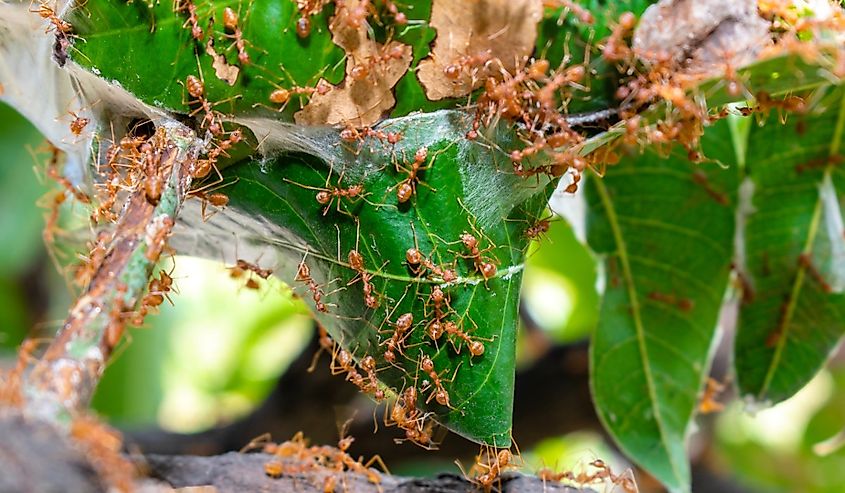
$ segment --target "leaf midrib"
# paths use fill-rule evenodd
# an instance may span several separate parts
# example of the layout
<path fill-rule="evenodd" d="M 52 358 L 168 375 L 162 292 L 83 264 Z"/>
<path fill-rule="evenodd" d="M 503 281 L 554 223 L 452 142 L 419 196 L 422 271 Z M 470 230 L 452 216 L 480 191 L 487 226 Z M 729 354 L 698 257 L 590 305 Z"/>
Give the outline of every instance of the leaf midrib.
<path fill-rule="evenodd" d="M 803 263 L 799 265 L 789 298 L 783 321 L 777 328 L 781 333 L 778 339 L 773 356 L 767 369 L 763 383 L 757 396 L 758 400 L 764 398 L 779 367 L 785 349 L 788 336 L 792 324 L 792 320 L 806 275 L 807 268 Z M 802 251 L 802 255 L 808 255 L 811 251 L 818 232 L 823 204 L 820 193 L 816 200 L 806 242 Z M 840 98 L 840 106 L 837 121 L 827 157 L 839 154 L 841 142 L 845 128 L 845 94 Z M 821 181 L 830 179 L 834 164 L 827 164 Z"/>

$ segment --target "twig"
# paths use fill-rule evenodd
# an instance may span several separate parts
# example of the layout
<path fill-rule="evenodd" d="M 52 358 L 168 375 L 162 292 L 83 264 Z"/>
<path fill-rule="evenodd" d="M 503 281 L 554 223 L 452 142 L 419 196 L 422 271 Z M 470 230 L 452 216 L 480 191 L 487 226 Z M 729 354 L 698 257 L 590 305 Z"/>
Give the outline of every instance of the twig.
<path fill-rule="evenodd" d="M 87 289 L 74 303 L 58 335 L 24 382 L 25 407 L 28 414 L 55 423 L 65 422 L 87 407 L 112 352 L 121 338 L 126 322 L 136 308 L 143 295 L 153 268 L 156 264 L 191 184 L 191 175 L 202 144 L 189 129 L 175 122 L 164 122 L 160 127 L 161 139 L 154 152 L 155 176 L 147 176 L 146 180 L 159 179 L 165 183 L 160 198 L 154 206 L 142 185 L 130 194 L 104 257 Z"/>

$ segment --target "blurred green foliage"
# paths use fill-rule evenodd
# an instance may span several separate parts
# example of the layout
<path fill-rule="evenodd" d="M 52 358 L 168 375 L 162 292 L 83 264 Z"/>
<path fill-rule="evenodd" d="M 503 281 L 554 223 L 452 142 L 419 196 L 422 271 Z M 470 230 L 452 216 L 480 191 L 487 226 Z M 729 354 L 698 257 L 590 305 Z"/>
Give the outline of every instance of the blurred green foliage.
<path fill-rule="evenodd" d="M 816 376 L 813 381 L 792 398 L 780 404 L 752 415 L 744 412 L 742 403 L 735 403 L 718 418 L 716 437 L 716 455 L 722 468 L 730 471 L 753 491 L 772 492 L 830 493 L 845 491 L 845 449 L 839 439 L 845 427 L 845 366 L 840 362 Z"/>
<path fill-rule="evenodd" d="M 44 141 L 39 132 L 24 118 L 5 104 L 0 103 L 0 154 L 3 158 L 0 167 L 0 322 L 0 351 L 9 352 L 21 342 L 34 322 L 27 308 L 27 288 L 31 288 L 34 280 L 28 274 L 39 269 L 37 261 L 43 258 L 43 245 L 41 241 L 42 213 L 34 204 L 49 188 L 38 180 L 33 170 L 36 162 L 32 152 Z"/>
<path fill-rule="evenodd" d="M 556 342 L 563 343 L 578 341 L 587 338 L 597 323 L 599 302 L 599 296 L 596 288 L 597 264 L 589 250 L 576 238 L 572 227 L 563 219 L 551 215 L 549 232 L 542 235 L 532 244 L 527 257 L 527 266 L 523 284 L 523 305 L 533 323 L 548 333 Z"/>

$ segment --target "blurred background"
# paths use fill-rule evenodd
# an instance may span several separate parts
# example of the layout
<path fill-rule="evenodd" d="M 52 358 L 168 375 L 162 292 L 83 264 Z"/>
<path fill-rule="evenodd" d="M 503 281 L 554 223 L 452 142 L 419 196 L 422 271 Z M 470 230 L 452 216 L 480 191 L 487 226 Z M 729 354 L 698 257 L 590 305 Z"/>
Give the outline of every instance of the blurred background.
<path fill-rule="evenodd" d="M 478 447 L 456 436 L 445 436 L 440 450 L 430 453 L 409 443 L 395 444 L 396 430 L 382 427 L 373 435 L 377 412 L 347 382 L 329 375 L 325 354 L 313 372 L 307 372 L 316 349 L 314 328 L 305 306 L 295 299 L 286 286 L 272 279 L 258 290 L 247 289 L 219 263 L 183 257 L 164 260 L 162 268 L 173 274 L 177 291 L 142 328 L 131 329 L 128 340 L 116 353 L 94 399 L 94 409 L 126 434 L 130 446 L 158 453 L 215 453 L 240 448 L 262 433 L 271 432 L 275 440 L 286 440 L 300 429 L 315 442 L 332 443 L 343 423 L 352 418 L 349 432 L 357 438 L 351 452 L 355 455 L 381 454 L 393 473 L 419 475 L 442 471 L 458 472 L 456 457 L 469 466 Z M 630 467 L 608 442 L 593 411 L 588 388 L 588 338 L 597 318 L 596 263 L 563 220 L 553 220 L 549 234 L 532 247 L 524 280 L 513 432 L 529 474 L 544 467 L 577 472 L 597 457 L 609 462 L 617 473 Z M 701 417 L 691 445 L 695 492 L 845 492 L 845 449 L 838 447 L 845 422 L 845 360 L 835 357 L 833 364 L 790 401 L 752 414 L 741 402 L 732 402 L 720 413 Z M 0 302 L 0 360 L 12 363 L 17 347 L 25 337 L 49 337 L 56 332 L 74 295 L 67 280 L 76 253 L 46 248 L 42 233 L 55 184 L 44 178 L 44 140 L 35 129 L 11 109 L 0 104 Z M 85 214 L 68 201 L 63 207 L 55 235 L 71 245 L 84 246 Z M 729 380 L 729 351 L 722 350 L 714 362 L 714 377 Z M 635 472 L 642 491 L 661 491 L 644 473 Z"/>

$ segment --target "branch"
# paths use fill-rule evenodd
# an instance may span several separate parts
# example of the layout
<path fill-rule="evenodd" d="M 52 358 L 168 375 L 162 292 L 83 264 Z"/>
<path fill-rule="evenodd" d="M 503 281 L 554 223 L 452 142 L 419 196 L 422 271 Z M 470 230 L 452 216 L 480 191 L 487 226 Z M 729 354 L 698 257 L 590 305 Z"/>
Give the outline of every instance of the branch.
<path fill-rule="evenodd" d="M 197 157 L 202 145 L 190 130 L 178 123 L 165 122 L 148 142 L 150 146 L 143 152 L 145 174 L 130 193 L 115 230 L 101 247 L 105 253 L 98 265 L 88 266 L 94 274 L 88 287 L 73 305 L 61 330 L 23 384 L 27 414 L 54 422 L 64 422 L 87 407 L 112 352 L 121 339 L 127 322 L 138 315 L 137 309 L 147 287 L 151 273 L 161 254 L 189 188 Z M 156 190 L 156 183 L 164 183 L 160 190 Z"/>
<path fill-rule="evenodd" d="M 430 478 L 412 478 L 382 474 L 379 484 L 370 483 L 365 475 L 349 472 L 341 474 L 328 470 L 283 476 L 277 479 L 267 477 L 263 472 L 263 465 L 275 457 L 267 454 L 243 454 L 231 452 L 223 455 L 208 457 L 146 455 L 150 475 L 169 484 L 175 488 L 212 485 L 219 491 L 324 491 L 324 485 L 334 477 L 337 482 L 337 490 L 352 493 L 400 492 L 405 493 L 431 493 L 480 491 L 475 485 L 464 478 L 453 474 L 443 474 Z M 575 488 L 552 482 L 545 482 L 536 477 L 505 473 L 496 491 L 507 492 L 589 493 L 593 490 Z M 286 465 L 296 467 L 295 462 Z"/>

